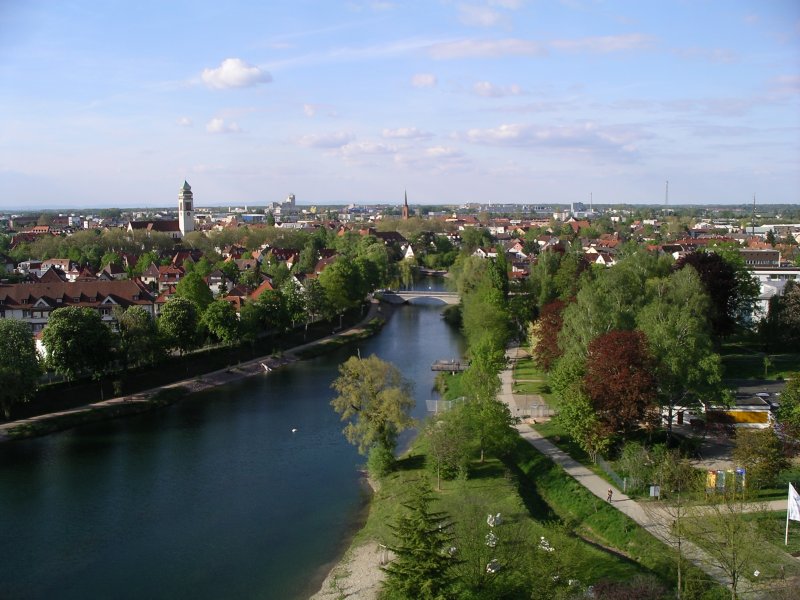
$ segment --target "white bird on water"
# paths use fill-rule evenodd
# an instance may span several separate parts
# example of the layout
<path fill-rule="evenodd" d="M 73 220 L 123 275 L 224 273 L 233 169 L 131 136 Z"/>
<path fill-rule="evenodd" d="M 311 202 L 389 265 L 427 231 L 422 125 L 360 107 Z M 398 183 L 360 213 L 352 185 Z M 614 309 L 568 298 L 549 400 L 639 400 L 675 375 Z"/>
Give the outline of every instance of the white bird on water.
<path fill-rule="evenodd" d="M 297 432 L 297 428 L 292 428 L 291 432 L 293 433 Z"/>

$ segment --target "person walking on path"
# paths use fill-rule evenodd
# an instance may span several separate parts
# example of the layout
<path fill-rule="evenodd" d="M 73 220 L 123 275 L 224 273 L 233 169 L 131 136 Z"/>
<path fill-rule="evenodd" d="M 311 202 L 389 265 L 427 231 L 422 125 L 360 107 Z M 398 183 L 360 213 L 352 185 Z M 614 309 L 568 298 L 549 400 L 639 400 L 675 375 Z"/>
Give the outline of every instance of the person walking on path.
<path fill-rule="evenodd" d="M 612 488 L 609 488 L 607 492 L 607 502 L 611 503 L 612 499 L 613 492 Z"/>

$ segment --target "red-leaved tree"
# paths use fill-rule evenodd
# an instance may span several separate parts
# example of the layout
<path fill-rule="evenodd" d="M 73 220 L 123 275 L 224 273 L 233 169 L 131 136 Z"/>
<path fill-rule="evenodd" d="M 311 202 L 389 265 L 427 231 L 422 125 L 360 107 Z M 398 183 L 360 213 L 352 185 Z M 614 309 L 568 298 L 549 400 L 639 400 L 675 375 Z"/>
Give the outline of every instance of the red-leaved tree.
<path fill-rule="evenodd" d="M 563 324 L 563 311 L 567 304 L 561 300 L 555 300 L 541 307 L 539 318 L 536 323 L 535 332 L 536 337 L 532 352 L 537 364 L 546 371 L 550 370 L 557 359 L 561 356 L 562 352 L 558 345 L 558 337 Z"/>
<path fill-rule="evenodd" d="M 648 350 L 645 335 L 640 331 L 619 331 L 615 330 L 596 338 L 589 344 L 584 379 L 584 387 L 600 420 L 614 431 L 629 431 L 638 427 L 648 410 L 655 406 L 657 398 L 656 383 L 654 375 L 654 362 Z"/>

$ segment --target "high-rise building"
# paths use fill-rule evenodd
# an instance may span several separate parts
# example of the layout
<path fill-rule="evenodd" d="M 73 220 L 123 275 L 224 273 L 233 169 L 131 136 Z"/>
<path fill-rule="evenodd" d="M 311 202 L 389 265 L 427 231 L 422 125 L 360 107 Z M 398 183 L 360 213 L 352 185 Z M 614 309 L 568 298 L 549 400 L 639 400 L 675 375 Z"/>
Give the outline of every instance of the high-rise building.
<path fill-rule="evenodd" d="M 188 183 L 185 181 L 179 192 L 178 203 L 178 211 L 179 227 L 183 237 L 189 232 L 194 231 L 193 200 L 193 194 Z"/>

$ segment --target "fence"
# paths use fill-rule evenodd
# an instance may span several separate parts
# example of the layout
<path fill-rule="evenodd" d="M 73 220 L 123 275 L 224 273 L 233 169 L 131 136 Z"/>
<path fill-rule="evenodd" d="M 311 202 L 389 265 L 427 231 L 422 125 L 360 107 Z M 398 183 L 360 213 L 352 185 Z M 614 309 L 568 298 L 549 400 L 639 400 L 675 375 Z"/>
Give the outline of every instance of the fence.
<path fill-rule="evenodd" d="M 466 400 L 464 396 L 451 400 L 426 400 L 427 411 L 436 414 L 450 410 L 454 404 L 462 403 Z"/>
<path fill-rule="evenodd" d="M 636 484 L 635 480 L 628 480 L 628 478 L 623 479 L 616 473 L 603 457 L 598 455 L 597 458 L 597 463 L 612 480 L 617 486 L 620 489 L 624 492 L 635 489 Z"/>

